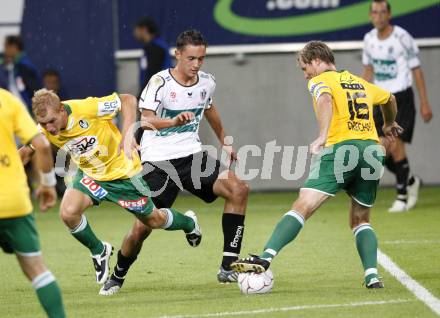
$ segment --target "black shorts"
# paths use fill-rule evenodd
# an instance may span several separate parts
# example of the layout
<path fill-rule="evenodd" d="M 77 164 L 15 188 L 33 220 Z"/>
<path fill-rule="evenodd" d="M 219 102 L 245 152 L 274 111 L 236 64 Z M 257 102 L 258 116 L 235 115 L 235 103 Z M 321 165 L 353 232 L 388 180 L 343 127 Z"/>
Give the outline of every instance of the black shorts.
<path fill-rule="evenodd" d="M 394 94 L 396 98 L 398 113 L 397 111 L 396 122 L 405 130 L 400 136 L 401 140 L 407 143 L 411 143 L 413 135 L 415 124 L 416 112 L 415 105 L 413 89 L 410 87 L 403 91 Z M 382 127 L 384 123 L 380 107 L 374 107 L 374 118 L 377 131 L 379 136 L 383 137 Z"/>
<path fill-rule="evenodd" d="M 205 201 L 205 202 L 210 203 L 216 200 L 217 196 L 213 191 L 213 186 L 218 177 L 220 170 L 220 162 L 205 152 L 199 152 L 186 157 L 157 162 L 143 162 L 143 178 L 149 185 L 151 192 L 151 198 L 157 208 L 170 208 L 173 204 L 179 192 L 184 189 Z"/>

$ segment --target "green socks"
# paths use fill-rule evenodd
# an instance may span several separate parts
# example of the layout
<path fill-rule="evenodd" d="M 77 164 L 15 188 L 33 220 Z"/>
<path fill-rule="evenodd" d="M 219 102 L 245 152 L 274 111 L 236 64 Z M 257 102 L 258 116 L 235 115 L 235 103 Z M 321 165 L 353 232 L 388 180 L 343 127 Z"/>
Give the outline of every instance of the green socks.
<path fill-rule="evenodd" d="M 275 257 L 284 246 L 294 240 L 304 225 L 304 218 L 297 212 L 292 210 L 292 211 L 287 212 L 277 225 L 269 240 L 266 245 L 262 254 L 260 254 L 260 258 L 270 261 Z M 368 284 L 372 278 L 378 278 L 377 263 L 377 251 L 378 245 L 376 236 L 370 224 L 364 223 L 353 229 L 354 234 L 356 238 L 356 244 L 365 272 L 365 282 Z"/>
<path fill-rule="evenodd" d="M 168 209 L 160 209 L 165 212 L 167 216 L 167 220 L 163 226 L 161 227 L 164 229 L 168 231 L 182 230 L 186 233 L 188 233 L 194 230 L 195 225 L 193 219 L 181 213 L 174 209 L 170 208 Z"/>
<path fill-rule="evenodd" d="M 285 214 L 276 227 L 265 247 L 264 251 L 259 257 L 271 261 L 278 253 L 283 247 L 295 239 L 295 238 L 302 228 L 304 224 L 304 219 L 298 212 L 291 210 Z"/>
<path fill-rule="evenodd" d="M 92 255 L 98 255 L 102 253 L 104 249 L 104 245 L 95 235 L 88 223 L 86 217 L 82 215 L 81 221 L 79 225 L 78 225 L 73 229 L 71 229 L 71 234 L 79 241 L 90 250 Z"/>
<path fill-rule="evenodd" d="M 55 278 L 50 271 L 46 271 L 33 279 L 32 285 L 36 291 L 38 298 L 40 302 L 47 314 L 49 318 L 61 318 L 65 317 L 65 313 L 60 289 L 56 282 Z"/>
<path fill-rule="evenodd" d="M 362 262 L 365 273 L 365 282 L 368 284 L 372 278 L 378 277 L 377 264 L 377 251 L 378 245 L 376 236 L 374 231 L 369 223 L 363 223 L 353 229 L 356 241 L 356 246 L 360 257 Z"/>

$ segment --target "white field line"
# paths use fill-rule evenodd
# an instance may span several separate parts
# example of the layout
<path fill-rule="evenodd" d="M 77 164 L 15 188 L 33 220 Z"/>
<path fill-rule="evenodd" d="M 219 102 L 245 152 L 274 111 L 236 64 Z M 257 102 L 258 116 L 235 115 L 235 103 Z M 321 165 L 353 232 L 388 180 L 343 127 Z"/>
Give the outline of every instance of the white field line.
<path fill-rule="evenodd" d="M 341 304 L 335 304 L 307 305 L 287 307 L 272 308 L 268 308 L 252 310 L 245 311 L 225 312 L 220 312 L 201 314 L 182 315 L 168 316 L 161 316 L 157 318 L 195 318 L 212 317 L 235 316 L 265 314 L 276 312 L 285 312 L 306 310 L 315 309 L 347 308 L 351 308 L 356 307 L 377 305 L 398 304 L 410 302 L 413 300 L 401 299 L 394 299 L 396 300 L 378 301 L 373 301 L 357 302 Z"/>
<path fill-rule="evenodd" d="M 378 263 L 412 293 L 420 300 L 425 304 L 435 313 L 440 316 L 440 300 L 433 295 L 428 290 L 413 279 L 400 268 L 385 254 L 378 249 Z"/>
<path fill-rule="evenodd" d="M 386 240 L 384 241 L 380 241 L 380 244 L 394 245 L 407 244 L 440 244 L 440 240 L 390 240 L 386 241 Z"/>

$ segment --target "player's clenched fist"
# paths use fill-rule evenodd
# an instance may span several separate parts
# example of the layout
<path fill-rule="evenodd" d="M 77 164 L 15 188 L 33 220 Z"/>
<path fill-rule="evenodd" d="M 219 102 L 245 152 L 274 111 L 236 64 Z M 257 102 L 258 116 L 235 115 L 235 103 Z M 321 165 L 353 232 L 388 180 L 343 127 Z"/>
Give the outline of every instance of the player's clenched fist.
<path fill-rule="evenodd" d="M 174 126 L 181 126 L 186 124 L 190 122 L 195 118 L 194 113 L 190 112 L 183 112 L 173 118 L 174 124 Z"/>
<path fill-rule="evenodd" d="M 42 185 L 36 190 L 36 195 L 39 201 L 40 210 L 44 212 L 45 211 L 49 208 L 53 207 L 56 203 L 57 198 L 57 194 L 54 186 L 42 186 Z"/>
<path fill-rule="evenodd" d="M 388 125 L 385 124 L 382 129 L 386 139 L 390 143 L 395 141 L 396 138 L 403 133 L 404 129 L 401 127 L 394 121 L 394 122 Z"/>

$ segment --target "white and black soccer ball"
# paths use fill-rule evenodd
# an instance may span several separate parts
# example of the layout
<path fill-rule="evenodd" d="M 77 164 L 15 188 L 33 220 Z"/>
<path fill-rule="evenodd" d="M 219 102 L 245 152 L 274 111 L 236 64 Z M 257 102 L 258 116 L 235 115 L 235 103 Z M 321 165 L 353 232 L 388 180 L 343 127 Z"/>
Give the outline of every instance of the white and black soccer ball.
<path fill-rule="evenodd" d="M 244 294 L 259 294 L 268 293 L 272 290 L 274 283 L 274 277 L 272 272 L 269 268 L 268 270 L 264 272 L 259 274 L 255 273 L 240 273 L 237 280 L 240 291 Z"/>

